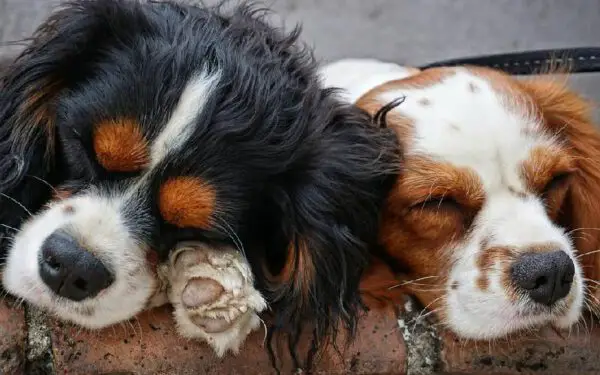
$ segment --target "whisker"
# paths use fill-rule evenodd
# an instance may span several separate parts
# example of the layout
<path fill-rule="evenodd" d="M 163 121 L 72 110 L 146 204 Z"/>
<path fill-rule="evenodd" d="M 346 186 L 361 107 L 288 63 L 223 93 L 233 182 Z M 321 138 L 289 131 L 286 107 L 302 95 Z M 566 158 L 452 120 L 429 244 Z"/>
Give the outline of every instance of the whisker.
<path fill-rule="evenodd" d="M 47 181 L 37 176 L 31 175 L 27 175 L 25 176 L 33 178 L 41 182 L 53 190 L 53 191 L 56 195 L 60 195 L 59 194 L 58 190 Z"/>
<path fill-rule="evenodd" d="M 216 226 L 222 230 L 232 241 L 237 250 L 241 252 L 247 260 L 247 256 L 245 250 L 245 249 L 241 240 L 230 225 L 224 220 L 222 220 L 217 216 L 217 220 Z"/>
<path fill-rule="evenodd" d="M 0 226 L 7 228 L 16 232 L 19 232 L 20 230 L 14 227 L 4 224 L 1 224 L 0 222 Z"/>
<path fill-rule="evenodd" d="M 593 251 L 592 251 L 577 255 L 577 257 L 575 258 L 579 259 L 585 256 L 592 255 L 590 254 L 600 253 L 600 249 L 597 250 Z"/>
<path fill-rule="evenodd" d="M 19 202 L 15 199 L 3 193 L 0 193 L 0 196 L 2 196 L 10 200 L 14 203 L 18 205 L 20 207 L 27 213 L 28 213 L 30 217 L 34 216 L 30 210 L 26 208 L 23 204 Z"/>
<path fill-rule="evenodd" d="M 600 286 L 600 281 L 595 280 L 587 278 L 584 278 L 583 280 L 590 283 Z"/>
<path fill-rule="evenodd" d="M 439 276 L 425 276 L 427 277 L 423 277 L 407 281 L 406 281 L 390 287 L 387 289 L 389 290 L 402 286 L 411 284 L 424 280 L 433 278 L 437 278 Z"/>

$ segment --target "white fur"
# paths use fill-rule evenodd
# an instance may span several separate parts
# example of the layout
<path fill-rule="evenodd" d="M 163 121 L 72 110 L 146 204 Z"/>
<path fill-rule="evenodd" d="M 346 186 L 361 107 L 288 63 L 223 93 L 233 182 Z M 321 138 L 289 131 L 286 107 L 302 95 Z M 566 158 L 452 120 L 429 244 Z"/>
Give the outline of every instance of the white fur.
<path fill-rule="evenodd" d="M 407 99 L 394 110 L 413 120 L 414 133 L 405 152 L 407 156 L 418 155 L 472 170 L 479 178 L 485 191 L 485 203 L 475 219 L 470 236 L 453 248 L 446 249 L 448 254 L 453 254 L 453 264 L 446 288 L 447 303 L 446 308 L 447 324 L 462 337 L 485 339 L 497 337 L 522 329 L 543 324 L 551 324 L 567 328 L 579 320 L 583 303 L 583 289 L 582 270 L 575 258 L 575 251 L 565 231 L 552 223 L 545 211 L 541 199 L 531 194 L 521 199 L 510 191 L 526 192 L 526 187 L 520 172 L 523 161 L 528 159 L 532 149 L 538 146 L 562 147 L 554 138 L 547 135 L 526 108 L 515 104 L 509 93 L 498 93 L 486 79 L 475 75 L 465 68 L 457 68 L 456 73 L 429 87 L 391 90 L 379 95 L 382 105 L 402 96 Z M 490 288 L 483 292 L 475 285 L 479 272 L 475 263 L 484 238 L 491 241 L 488 246 L 504 246 L 523 251 L 532 246 L 552 244 L 573 258 L 576 267 L 575 278 L 569 295 L 558 303 L 567 311 L 561 314 L 545 312 L 532 308 L 532 302 L 523 297 L 516 304 L 510 301 L 500 281 L 499 263 L 490 274 Z M 386 82 L 385 77 L 391 74 L 401 77 L 403 68 L 398 66 L 394 71 L 387 62 L 378 64 L 372 60 L 353 59 L 332 64 L 323 68 L 324 82 L 344 90 L 345 97 L 355 101 L 376 86 Z M 456 280 L 459 286 L 455 291 L 449 286 Z M 421 99 L 427 99 L 429 105 L 423 105 Z M 469 85 L 474 85 L 478 88 L 472 91 Z"/>
<path fill-rule="evenodd" d="M 321 81 L 324 87 L 336 87 L 345 89 L 339 93 L 340 98 L 349 102 L 354 102 L 371 89 L 379 85 L 389 81 L 405 78 L 417 72 L 416 69 L 404 67 L 391 63 L 386 63 L 370 59 L 345 59 L 323 66 L 320 70 Z"/>
<path fill-rule="evenodd" d="M 175 109 L 153 144 L 151 153 L 152 165 L 138 179 L 119 195 L 105 195 L 92 189 L 77 196 L 52 203 L 51 207 L 29 219 L 15 238 L 9 252 L 2 283 L 9 292 L 31 303 L 52 311 L 59 317 L 89 328 L 101 328 L 131 318 L 150 303 L 156 304 L 157 300 L 150 301 L 157 286 L 154 274 L 147 263 L 146 254 L 148 249 L 131 236 L 123 221 L 123 210 L 130 204 L 146 199 L 146 185 L 154 167 L 158 166 L 168 152 L 182 146 L 192 133 L 192 121 L 199 115 L 220 77 L 220 73 L 210 74 L 201 72 L 192 78 L 183 92 Z M 80 241 L 93 249 L 93 253 L 114 273 L 115 282 L 95 297 L 78 302 L 71 301 L 57 296 L 44 284 L 39 275 L 38 260 L 42 244 L 49 235 L 59 228 L 64 229 Z M 69 206 L 73 208 L 72 214 L 64 208 Z"/>
<path fill-rule="evenodd" d="M 62 319 L 68 320 L 89 328 L 101 328 L 130 318 L 142 310 L 147 300 L 154 292 L 156 281 L 152 272 L 145 263 L 146 248 L 140 247 L 135 239 L 131 237 L 120 216 L 122 200 L 105 198 L 91 194 L 58 202 L 26 223 L 16 237 L 8 255 L 7 264 L 3 274 L 3 284 L 7 291 L 31 303 L 49 310 Z M 42 244 L 47 237 L 59 228 L 65 228 L 88 246 L 101 261 L 108 265 L 115 274 L 114 283 L 96 297 L 78 302 L 71 301 L 56 295 L 48 288 L 39 275 L 38 259 Z M 63 208 L 67 205 L 73 206 L 73 212 L 68 212 Z"/>
<path fill-rule="evenodd" d="M 181 96 L 179 101 L 169 120 L 152 144 L 151 157 L 151 162 L 153 166 L 159 164 L 169 152 L 173 152 L 180 148 L 190 137 L 194 129 L 192 122 L 202 115 L 202 110 L 220 78 L 220 72 L 212 75 L 203 72 L 192 77 Z"/>

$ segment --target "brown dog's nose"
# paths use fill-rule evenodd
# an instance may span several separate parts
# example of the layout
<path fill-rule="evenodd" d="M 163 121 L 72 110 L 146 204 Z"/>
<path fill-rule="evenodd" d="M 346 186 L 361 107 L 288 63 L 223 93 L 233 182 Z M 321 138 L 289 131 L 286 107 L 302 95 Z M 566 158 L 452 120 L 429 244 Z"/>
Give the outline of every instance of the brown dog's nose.
<path fill-rule="evenodd" d="M 528 253 L 520 256 L 513 265 L 511 271 L 511 275 L 514 282 L 527 293 L 533 301 L 549 306 L 568 295 L 573 281 L 575 270 L 574 264 L 570 257 L 563 251 L 553 251 L 555 252 L 535 253 Z"/>
<path fill-rule="evenodd" d="M 99 292 L 112 284 L 113 277 L 101 261 L 88 251 L 80 246 L 74 238 L 62 231 L 58 230 L 52 234 L 44 241 L 39 262 L 39 269 L 40 277 L 48 287 L 58 295 L 74 301 L 78 301 L 96 296 Z"/>

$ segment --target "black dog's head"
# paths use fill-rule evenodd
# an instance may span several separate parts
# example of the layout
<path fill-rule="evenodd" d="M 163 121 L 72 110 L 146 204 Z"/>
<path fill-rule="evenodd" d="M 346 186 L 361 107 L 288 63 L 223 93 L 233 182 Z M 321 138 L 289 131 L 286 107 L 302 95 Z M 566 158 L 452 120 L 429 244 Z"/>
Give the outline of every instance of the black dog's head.
<path fill-rule="evenodd" d="M 397 165 L 395 136 L 372 126 L 362 112 L 338 103 L 333 92 L 320 88 L 312 56 L 296 44 L 297 32 L 287 35 L 265 24 L 252 7 L 239 7 L 227 14 L 218 8 L 195 7 L 162 2 L 145 3 L 117 0 L 79 0 L 67 4 L 38 30 L 27 50 L 9 66 L 0 83 L 0 222 L 10 241 L 5 243 L 3 285 L 11 293 L 78 324 L 95 329 L 130 318 L 144 308 L 156 285 L 150 258 L 164 259 L 177 242 L 193 240 L 213 244 L 242 245 L 255 275 L 257 286 L 270 303 L 279 326 L 297 327 L 301 323 L 314 324 L 317 334 L 324 335 L 341 320 L 352 328 L 360 305 L 358 286 L 369 246 L 376 240 L 379 213 L 389 177 Z M 56 278 L 57 270 L 66 267 L 69 275 Z"/>

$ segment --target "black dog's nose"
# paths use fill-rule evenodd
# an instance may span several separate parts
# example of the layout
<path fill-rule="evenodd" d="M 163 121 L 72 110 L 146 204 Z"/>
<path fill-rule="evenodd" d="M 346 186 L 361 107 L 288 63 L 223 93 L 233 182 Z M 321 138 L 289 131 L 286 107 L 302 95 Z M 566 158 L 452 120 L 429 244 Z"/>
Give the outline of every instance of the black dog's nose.
<path fill-rule="evenodd" d="M 100 260 L 80 246 L 75 239 L 66 233 L 59 230 L 50 235 L 44 242 L 42 246 L 41 256 L 39 261 L 41 278 L 56 294 L 74 301 L 80 301 L 84 299 L 96 296 L 99 292 L 112 284 L 114 278 Z"/>
<path fill-rule="evenodd" d="M 574 276 L 575 269 L 574 264 L 570 257 L 563 251 L 553 251 L 555 252 L 535 253 L 528 253 L 519 257 L 513 265 L 511 270 L 513 281 L 520 287 L 525 290 L 533 301 L 549 306 L 563 298 L 569 293 Z"/>

